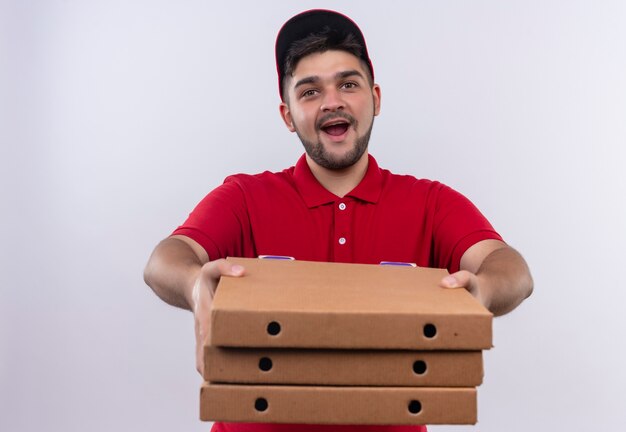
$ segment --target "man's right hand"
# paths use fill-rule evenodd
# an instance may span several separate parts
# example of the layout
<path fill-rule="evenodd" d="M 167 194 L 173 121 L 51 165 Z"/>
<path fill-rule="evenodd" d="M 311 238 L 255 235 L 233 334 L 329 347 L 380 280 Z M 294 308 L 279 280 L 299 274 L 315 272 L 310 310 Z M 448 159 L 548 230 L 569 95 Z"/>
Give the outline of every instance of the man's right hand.
<path fill-rule="evenodd" d="M 201 375 L 203 374 L 204 364 L 204 350 L 203 348 L 207 341 L 209 335 L 210 321 L 210 307 L 218 285 L 219 279 L 223 276 L 227 276 L 238 277 L 244 275 L 244 269 L 242 266 L 230 263 L 224 259 L 217 260 L 208 262 L 203 265 L 196 279 L 192 293 L 192 311 L 194 315 L 195 332 L 196 340 L 196 368 Z"/>

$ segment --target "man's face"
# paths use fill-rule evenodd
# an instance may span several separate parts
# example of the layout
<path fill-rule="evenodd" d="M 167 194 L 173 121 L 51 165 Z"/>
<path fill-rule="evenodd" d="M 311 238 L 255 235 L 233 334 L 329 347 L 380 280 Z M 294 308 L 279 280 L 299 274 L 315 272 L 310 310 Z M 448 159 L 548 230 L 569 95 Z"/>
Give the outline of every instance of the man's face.
<path fill-rule="evenodd" d="M 280 105 L 281 114 L 289 130 L 297 133 L 308 155 L 316 164 L 328 169 L 336 170 L 349 167 L 356 163 L 365 153 L 373 124 L 374 116 L 378 115 L 380 108 L 380 88 L 376 85 L 370 85 L 363 64 L 355 55 L 342 51 L 327 51 L 308 55 L 299 61 L 292 77 L 287 78 L 285 91 L 287 102 Z"/>

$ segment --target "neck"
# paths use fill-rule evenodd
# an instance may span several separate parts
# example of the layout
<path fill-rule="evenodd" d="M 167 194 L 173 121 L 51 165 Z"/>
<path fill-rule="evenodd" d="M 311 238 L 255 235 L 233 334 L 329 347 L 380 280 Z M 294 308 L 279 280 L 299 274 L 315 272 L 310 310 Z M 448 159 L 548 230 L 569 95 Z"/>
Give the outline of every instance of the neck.
<path fill-rule="evenodd" d="M 307 163 L 313 175 L 324 188 L 339 197 L 343 197 L 355 188 L 364 177 L 368 167 L 368 154 L 367 150 L 354 165 L 343 169 L 333 170 L 325 168 L 317 164 L 306 154 Z"/>

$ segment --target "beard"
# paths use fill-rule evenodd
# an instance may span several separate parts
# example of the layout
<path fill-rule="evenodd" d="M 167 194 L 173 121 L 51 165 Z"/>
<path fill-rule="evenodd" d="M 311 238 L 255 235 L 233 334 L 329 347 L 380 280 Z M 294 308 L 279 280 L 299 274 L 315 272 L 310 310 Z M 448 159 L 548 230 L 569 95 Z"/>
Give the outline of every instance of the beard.
<path fill-rule="evenodd" d="M 372 121 L 367 131 L 362 136 L 357 137 L 352 148 L 346 153 L 342 155 L 334 155 L 326 150 L 324 146 L 319 139 L 315 142 L 305 139 L 295 124 L 296 132 L 303 145 L 308 156 L 317 164 L 329 170 L 339 170 L 347 168 L 355 164 L 363 155 L 367 149 L 373 126 L 374 117 L 372 117 Z M 352 116 L 346 113 L 332 113 L 318 120 L 316 127 L 318 135 L 322 132 L 320 125 L 332 119 L 341 118 L 347 120 L 350 128 L 357 129 L 358 123 Z"/>

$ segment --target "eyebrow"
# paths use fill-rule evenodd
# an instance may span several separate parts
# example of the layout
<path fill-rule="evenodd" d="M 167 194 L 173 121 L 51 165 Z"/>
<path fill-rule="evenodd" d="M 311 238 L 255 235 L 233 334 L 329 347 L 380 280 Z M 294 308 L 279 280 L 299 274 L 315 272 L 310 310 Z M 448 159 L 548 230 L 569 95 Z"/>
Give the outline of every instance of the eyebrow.
<path fill-rule="evenodd" d="M 343 71 L 336 74 L 335 78 L 347 78 L 353 76 L 357 76 L 361 78 L 366 79 L 365 78 L 362 73 L 357 70 L 346 70 L 348 71 Z"/>
<path fill-rule="evenodd" d="M 345 71 L 341 71 L 335 74 L 335 79 L 344 79 L 349 77 L 356 76 L 360 77 L 365 80 L 365 78 L 362 73 L 357 70 L 347 70 Z M 297 81 L 294 86 L 294 90 L 301 86 L 309 84 L 314 84 L 320 81 L 319 76 L 311 76 L 300 79 L 302 80 Z"/>

